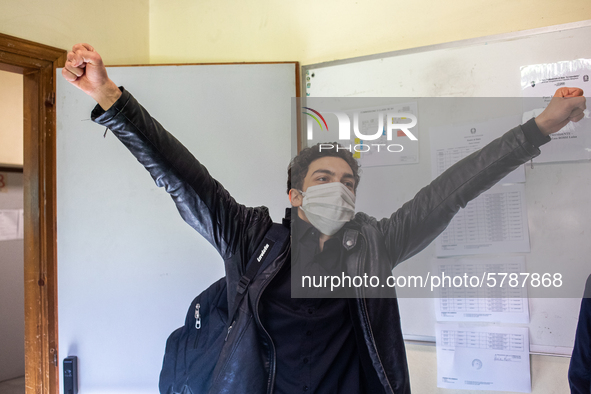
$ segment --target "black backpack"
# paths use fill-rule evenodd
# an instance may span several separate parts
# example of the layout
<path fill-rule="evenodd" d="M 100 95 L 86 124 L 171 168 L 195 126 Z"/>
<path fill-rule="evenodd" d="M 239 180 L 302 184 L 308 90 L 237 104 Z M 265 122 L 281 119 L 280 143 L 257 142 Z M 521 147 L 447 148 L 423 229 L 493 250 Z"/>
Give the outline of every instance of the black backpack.
<path fill-rule="evenodd" d="M 247 291 L 249 283 L 256 275 L 265 260 L 275 260 L 289 236 L 289 229 L 280 224 L 273 224 L 254 254 L 249 260 L 246 272 L 239 281 L 235 294 L 234 311 L 228 311 L 228 292 L 226 278 L 221 278 L 200 294 L 193 300 L 186 316 L 184 327 L 177 328 L 167 339 L 162 369 L 160 374 L 159 387 L 161 394 L 194 394 L 207 393 L 212 384 L 213 372 L 223 347 L 230 328 L 228 316 L 234 316 Z"/>

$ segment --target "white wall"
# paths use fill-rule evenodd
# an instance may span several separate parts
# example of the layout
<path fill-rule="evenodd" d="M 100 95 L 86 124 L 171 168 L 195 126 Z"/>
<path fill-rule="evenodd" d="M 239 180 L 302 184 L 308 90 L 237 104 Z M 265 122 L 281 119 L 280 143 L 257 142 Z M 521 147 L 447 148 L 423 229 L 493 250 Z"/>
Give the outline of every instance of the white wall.
<path fill-rule="evenodd" d="M 11 240 L 9 241 L 0 241 L 0 381 L 6 380 L 24 375 L 24 247 L 23 240 Z M 3 182 L 6 186 L 0 188 L 0 209 L 23 209 L 23 177 L 21 173 L 0 172 Z"/>

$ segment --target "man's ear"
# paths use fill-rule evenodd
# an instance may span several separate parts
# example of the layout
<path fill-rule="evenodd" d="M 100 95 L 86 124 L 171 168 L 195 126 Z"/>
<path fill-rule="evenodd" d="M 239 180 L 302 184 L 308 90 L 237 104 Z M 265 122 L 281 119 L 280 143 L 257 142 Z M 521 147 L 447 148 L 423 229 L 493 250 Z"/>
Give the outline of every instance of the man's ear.
<path fill-rule="evenodd" d="M 301 194 L 298 190 L 294 189 L 290 189 L 289 194 L 289 196 L 290 202 L 293 207 L 298 207 L 302 205 L 302 200 L 303 198 Z"/>

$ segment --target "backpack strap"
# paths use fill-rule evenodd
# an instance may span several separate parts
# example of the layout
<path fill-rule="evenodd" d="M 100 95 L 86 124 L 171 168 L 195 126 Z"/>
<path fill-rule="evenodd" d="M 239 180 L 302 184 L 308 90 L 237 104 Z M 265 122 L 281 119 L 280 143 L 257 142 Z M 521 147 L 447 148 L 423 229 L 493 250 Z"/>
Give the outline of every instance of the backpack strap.
<path fill-rule="evenodd" d="M 290 230 L 282 224 L 273 223 L 271 228 L 267 232 L 263 240 L 259 245 L 254 253 L 249 260 L 246 271 L 240 279 L 237 285 L 235 298 L 232 309 L 228 315 L 228 324 L 232 324 L 236 312 L 251 282 L 265 261 L 274 261 L 284 249 L 285 243 L 289 240 Z"/>

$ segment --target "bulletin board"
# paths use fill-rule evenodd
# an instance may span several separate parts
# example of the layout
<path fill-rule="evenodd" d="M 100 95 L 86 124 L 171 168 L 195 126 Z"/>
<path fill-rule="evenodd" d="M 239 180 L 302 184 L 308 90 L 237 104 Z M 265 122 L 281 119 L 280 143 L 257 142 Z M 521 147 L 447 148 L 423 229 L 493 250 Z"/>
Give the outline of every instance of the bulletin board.
<path fill-rule="evenodd" d="M 303 66 L 301 82 L 304 99 L 327 97 L 391 97 L 395 98 L 440 97 L 522 97 L 520 67 L 528 65 L 550 63 L 591 57 L 591 20 L 574 23 L 499 35 L 478 38 Z M 526 165 L 526 194 L 531 252 L 524 254 L 527 265 L 532 266 L 535 261 L 562 267 L 574 262 L 584 262 L 591 253 L 589 238 L 591 213 L 588 202 L 588 191 L 591 184 L 591 164 L 587 161 Z M 362 179 L 358 193 L 357 209 L 377 218 L 387 217 L 431 180 L 430 142 L 426 131 L 419 139 L 419 163 L 400 166 L 362 168 Z M 581 298 L 529 298 L 529 321 L 530 353 L 561 355 L 571 355 Z M 434 300 L 425 298 L 399 298 L 403 331 L 406 341 L 435 342 L 435 323 Z M 394 273 L 403 273 L 412 265 L 428 265 L 435 257 L 435 248 L 433 243 L 422 252 L 395 268 Z M 586 275 L 576 285 L 582 297 Z M 372 194 L 371 190 L 383 190 L 387 184 L 392 185 L 389 191 Z M 302 132 L 300 136 L 302 145 L 306 146 L 306 134 Z M 591 95 L 591 84 L 585 96 Z"/>

